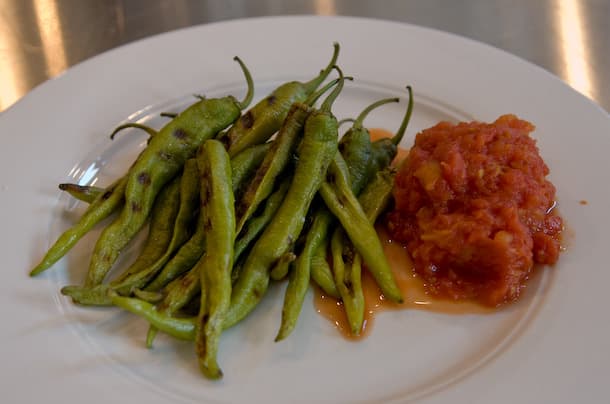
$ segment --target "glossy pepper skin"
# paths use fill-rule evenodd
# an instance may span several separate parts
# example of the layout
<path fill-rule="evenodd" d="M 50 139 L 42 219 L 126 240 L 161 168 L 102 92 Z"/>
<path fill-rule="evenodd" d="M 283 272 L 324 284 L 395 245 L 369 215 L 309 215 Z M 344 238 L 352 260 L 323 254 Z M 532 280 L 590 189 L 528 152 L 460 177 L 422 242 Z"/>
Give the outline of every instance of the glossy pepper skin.
<path fill-rule="evenodd" d="M 124 199 L 124 194 L 127 178 L 123 177 L 105 189 L 93 186 L 88 186 L 66 183 L 59 184 L 59 189 L 67 192 L 75 198 L 90 204 L 89 208 L 76 224 L 62 234 L 47 252 L 41 262 L 30 272 L 30 276 L 34 276 L 44 271 L 49 268 L 60 259 L 86 234 L 97 224 L 116 211 L 122 206 Z M 156 131 L 144 125 L 133 123 L 127 123 L 116 128 L 111 135 L 111 139 L 118 132 L 123 129 L 133 127 L 146 130 L 150 136 L 156 135 Z"/>
<path fill-rule="evenodd" d="M 196 318 L 178 318 L 169 316 L 159 312 L 153 304 L 140 299 L 121 296 L 111 292 L 110 297 L 112 304 L 134 314 L 142 316 L 154 326 L 160 330 L 176 338 L 184 340 L 194 340 L 195 334 L 196 322 Z"/>
<path fill-rule="evenodd" d="M 365 306 L 361 280 L 362 268 L 362 255 L 357 251 L 352 242 L 346 235 L 343 229 L 336 229 L 331 238 L 331 247 L 335 282 L 343 301 L 350 329 L 351 335 L 359 335 L 363 326 Z M 392 139 L 382 139 L 373 143 L 370 172 L 367 176 L 369 182 L 359 199 L 360 204 L 370 223 L 374 225 L 378 216 L 387 205 L 389 201 L 393 184 L 393 171 L 389 165 L 396 155 L 398 145 L 405 133 L 413 108 L 413 100 L 411 88 L 407 87 L 409 94 L 409 99 L 406 112 L 400 127 Z"/>
<path fill-rule="evenodd" d="M 39 264 L 31 270 L 30 276 L 36 276 L 49 268 L 60 259 L 86 234 L 97 224 L 108 217 L 123 205 L 124 201 L 124 194 L 127 182 L 127 178 L 123 177 L 110 186 L 93 200 L 83 215 L 77 223 L 60 235 L 56 241 L 47 252 Z"/>
<path fill-rule="evenodd" d="M 387 98 L 375 102 L 366 107 L 358 116 L 354 121 L 352 126 L 341 139 L 339 143 L 339 150 L 348 167 L 349 172 L 351 189 L 355 195 L 359 195 L 371 175 L 372 167 L 372 161 L 374 153 L 373 145 L 371 142 L 369 130 L 364 126 L 364 119 L 375 109 L 386 104 L 399 102 L 399 98 Z"/>
<path fill-rule="evenodd" d="M 187 159 L 192 157 L 203 142 L 215 136 L 238 119 L 242 109 L 247 107 L 253 97 L 253 85 L 251 76 L 241 60 L 235 58 L 240 65 L 248 83 L 248 93 L 241 103 L 231 96 L 215 99 L 203 99 L 190 106 L 151 137 L 147 146 L 136 159 L 120 188 L 124 190 L 125 203 L 118 218 L 103 231 L 95 246 L 84 287 L 91 287 L 101 284 L 122 250 L 140 229 L 147 220 L 155 198 L 163 186 L 178 174 Z M 90 229 L 101 220 L 113 212 L 116 205 L 110 202 L 122 198 L 118 197 L 97 206 L 93 204 L 78 224 L 60 237 L 45 256 L 42 262 L 31 271 L 31 275 L 35 275 L 45 270 L 60 258 Z"/>
<path fill-rule="evenodd" d="M 310 113 L 305 123 L 302 140 L 297 150 L 297 161 L 292 181 L 281 205 L 273 218 L 254 245 L 246 259 L 239 278 L 234 286 L 230 308 L 226 318 L 225 327 L 234 325 L 246 316 L 261 300 L 269 285 L 271 269 L 283 255 L 290 250 L 303 228 L 308 209 L 323 179 L 329 164 L 337 153 L 338 137 L 338 122 L 331 112 L 331 105 L 343 88 L 343 80 L 341 80 L 319 109 Z"/>
<path fill-rule="evenodd" d="M 345 307 L 351 334 L 359 335 L 363 326 L 365 310 L 365 304 L 361 281 L 362 267 L 362 255 L 358 253 L 343 231 L 333 233 L 331 241 L 331 248 L 335 281 Z M 388 167 L 378 172 L 374 178 L 365 188 L 359 198 L 360 204 L 370 223 L 374 224 L 378 217 L 388 206 L 392 195 L 394 171 Z"/>
<path fill-rule="evenodd" d="M 277 188 L 267 199 L 264 203 L 264 208 L 261 214 L 252 217 L 248 220 L 237 238 L 235 245 L 235 257 L 236 261 L 240 258 L 242 254 L 270 222 L 281 204 L 288 189 L 290 184 L 290 178 L 286 178 L 281 182 Z"/>
<path fill-rule="evenodd" d="M 195 265 L 203 254 L 206 246 L 205 212 L 200 210 L 197 221 L 195 230 L 190 239 L 186 241 L 166 264 L 161 271 L 145 288 L 145 292 L 156 292 L 165 289 L 162 299 L 158 306 L 159 311 L 171 316 L 186 305 L 200 290 L 199 275 L 194 269 Z M 262 144 L 249 147 L 231 159 L 232 192 L 236 195 L 240 194 L 241 190 L 263 160 L 269 149 L 271 144 Z M 147 334 L 147 346 L 151 347 L 157 332 L 156 328 L 151 325 Z M 236 242 L 236 253 L 237 249 L 238 242 Z M 199 190 L 199 183 L 196 189 Z M 256 237 L 257 233 L 252 236 Z"/>
<path fill-rule="evenodd" d="M 193 263 L 184 274 L 175 277 L 165 288 L 164 297 L 157 306 L 157 310 L 165 315 L 172 316 L 186 305 L 193 298 L 200 292 L 200 285 L 198 272 Z M 264 210 L 260 216 L 253 217 L 246 226 L 235 242 L 234 249 L 234 261 L 237 261 L 239 257 L 250 244 L 262 231 L 271 220 L 279 207 L 288 189 L 290 181 L 285 180 L 271 196 L 266 201 Z M 154 337 L 155 331 L 150 328 L 147 340 L 150 346 Z M 235 279 L 238 266 L 234 265 L 232 277 Z"/>
<path fill-rule="evenodd" d="M 162 189 L 155 201 L 150 216 L 150 223 L 147 238 L 140 253 L 132 265 L 131 265 L 116 279 L 110 283 L 119 286 L 127 286 L 129 280 L 145 271 L 164 255 L 172 239 L 174 224 L 178 215 L 180 199 L 180 187 L 181 177 L 176 177 Z"/>
<path fill-rule="evenodd" d="M 358 195 L 373 170 L 373 149 L 368 130 L 364 127 L 363 122 L 370 112 L 382 105 L 393 102 L 398 102 L 397 97 L 376 101 L 365 108 L 356 119 L 348 119 L 341 122 L 353 122 L 351 127 L 339 141 L 339 150 L 349 169 L 351 187 L 354 194 Z M 309 231 L 319 234 L 309 234 L 302 252 L 308 256 L 297 260 L 296 271 L 310 271 L 312 280 L 321 287 L 325 294 L 339 298 L 339 293 L 334 282 L 334 278 L 326 259 L 327 252 L 330 241 L 330 229 L 336 221 L 326 207 L 320 206 L 313 214 L 313 222 L 315 226 Z M 315 246 L 308 245 L 313 242 Z M 307 265 L 311 268 L 303 268 Z"/>
<path fill-rule="evenodd" d="M 201 293 L 195 340 L 195 345 L 200 369 L 205 376 L 212 379 L 222 378 L 222 372 L 217 361 L 217 354 L 220 336 L 222 332 L 225 315 L 231 302 L 233 257 L 236 224 L 232 186 L 230 158 L 221 142 L 214 140 L 208 140 L 203 145 L 198 155 L 198 166 L 201 173 L 201 209 L 205 215 L 205 226 L 207 230 L 206 251 L 196 265 L 196 270 L 199 275 Z"/>
<path fill-rule="evenodd" d="M 362 256 L 357 250 L 343 228 L 336 228 L 330 239 L 330 247 L 334 281 L 343 303 L 350 329 L 351 335 L 359 335 L 363 326 L 365 311 L 364 291 L 362 289 Z M 374 143 L 370 148 L 370 157 L 367 165 L 354 166 L 348 165 L 353 194 L 357 197 L 362 188 L 372 177 L 376 177 L 380 170 L 389 165 L 397 151 L 397 146 L 405 132 L 412 108 L 412 99 L 410 96 L 407 111 L 398 131 L 392 139 L 383 139 Z M 366 108 L 355 121 L 349 134 L 370 137 L 368 130 L 362 125 L 364 117 L 374 108 L 387 102 L 398 101 L 398 99 L 388 99 L 379 101 Z M 364 206 L 360 203 L 371 224 L 374 225 L 376 215 L 372 220 L 365 210 Z M 380 268 L 372 268 L 371 272 L 376 273 Z M 379 193 L 379 197 L 383 197 L 383 193 Z"/>
<path fill-rule="evenodd" d="M 139 230 L 148 216 L 153 202 L 160 189 L 178 173 L 187 159 L 191 158 L 204 141 L 212 138 L 235 121 L 249 101 L 250 95 L 241 103 L 231 96 L 215 99 L 203 99 L 190 106 L 162 128 L 156 136 L 152 137 L 147 147 L 142 151 L 129 171 L 125 192 L 125 205 L 118 218 L 103 231 L 94 249 L 85 284 L 86 288 L 101 284 L 120 252 Z M 251 78 L 242 63 L 242 68 L 248 79 L 249 88 L 253 87 Z"/>
<path fill-rule="evenodd" d="M 78 200 L 86 203 L 90 203 L 94 202 L 96 198 L 104 192 L 104 189 L 99 187 L 82 185 L 71 183 L 62 183 L 58 185 L 59 189 L 68 193 L 74 198 Z"/>
<path fill-rule="evenodd" d="M 372 143 L 372 163 L 370 167 L 370 171 L 367 177 L 367 182 L 379 171 L 390 165 L 397 153 L 398 146 L 402 140 L 406 132 L 412 114 L 414 103 L 414 99 L 411 86 L 407 86 L 406 88 L 408 92 L 408 102 L 404 117 L 398 130 L 392 138 L 382 138 Z"/>
<path fill-rule="evenodd" d="M 343 228 L 358 251 L 363 257 L 378 285 L 386 297 L 393 301 L 401 303 L 402 299 L 401 293 L 397 286 L 374 227 L 368 220 L 359 203 L 349 186 L 349 173 L 346 165 L 341 156 L 336 156 L 334 165 L 329 166 L 329 171 L 324 182 L 320 187 L 320 192 L 328 208 L 339 220 Z"/>
<path fill-rule="evenodd" d="M 325 86 L 320 90 L 312 94 L 303 103 L 297 102 L 292 104 L 268 152 L 238 202 L 236 207 L 237 221 L 237 232 L 239 233 L 246 222 L 264 200 L 271 194 L 278 178 L 284 173 L 292 158 L 301 136 L 305 122 L 311 110 L 311 105 L 325 92 L 337 84 L 340 79 L 336 79 Z"/>
<path fill-rule="evenodd" d="M 114 294 L 110 296 L 113 304 L 133 313 L 141 316 L 150 322 L 152 326 L 176 338 L 187 340 L 193 340 L 195 337 L 195 332 L 197 319 L 193 317 L 174 317 L 155 306 L 147 302 L 137 299 L 125 297 Z M 391 193 L 394 171 L 389 168 L 377 173 L 374 179 L 365 187 L 359 199 L 369 221 L 374 222 L 376 217 L 385 209 L 391 198 Z M 193 281 L 197 282 L 197 277 L 193 276 Z"/>
<path fill-rule="evenodd" d="M 333 55 L 330 62 L 318 76 L 306 83 L 296 81 L 288 82 L 276 88 L 273 92 L 250 109 L 230 128 L 223 140 L 226 144 L 229 154 L 233 156 L 251 145 L 258 144 L 266 141 L 280 128 L 293 104 L 299 102 L 303 102 L 317 89 L 330 73 L 337 60 L 340 48 L 335 42 Z"/>
<path fill-rule="evenodd" d="M 388 166 L 396 156 L 398 146 L 405 134 L 413 109 L 413 96 L 411 87 L 407 86 L 409 97 L 406 111 L 400 126 L 395 135 L 391 138 L 380 139 L 371 144 L 369 165 L 352 164 L 349 151 L 343 154 L 350 170 L 350 178 L 353 190 L 358 191 L 359 179 L 367 183 L 381 170 Z M 311 262 L 312 267 L 311 272 L 312 279 L 327 295 L 339 298 L 339 293 L 334 282 L 334 276 L 325 260 L 331 236 L 327 235 L 320 243 L 314 251 Z M 369 133 L 362 124 L 365 117 L 375 107 L 392 101 L 388 99 L 379 101 L 364 109 L 348 133 L 342 140 L 348 138 L 349 133 L 356 134 Z M 330 213 L 326 212 L 319 220 L 328 223 L 324 226 L 320 226 L 320 231 L 327 231 L 333 220 Z M 351 173 L 354 167 L 365 171 Z"/>
<path fill-rule="evenodd" d="M 174 254 L 189 238 L 191 234 L 189 224 L 193 220 L 199 204 L 199 173 L 196 159 L 192 158 L 186 161 L 178 186 L 177 199 L 164 204 L 164 209 L 173 214 L 168 219 L 165 234 L 160 234 L 152 238 L 158 240 L 164 240 L 164 245 L 159 246 L 154 260 L 140 271 L 123 276 L 115 281 L 111 282 L 111 286 L 121 294 L 130 294 L 135 289 L 139 289 L 148 284 L 151 279 L 157 279 L 159 273 Z M 151 217 L 151 228 L 157 226 L 153 217 Z"/>
<path fill-rule="evenodd" d="M 312 277 L 328 294 L 339 297 L 340 293 L 335 284 L 332 271 L 326 262 L 326 247 L 329 242 L 329 232 L 335 220 L 331 212 L 324 206 L 320 206 L 314 211 L 311 228 L 307 232 L 303 248 L 294 263 L 294 267 L 286 290 L 282 315 L 282 320 L 276 341 L 283 339 L 291 333 L 296 324 L 310 281 Z M 370 170 L 372 150 L 369 132 L 362 124 L 367 115 L 377 107 L 392 102 L 398 102 L 397 98 L 391 98 L 378 101 L 366 107 L 359 115 L 350 129 L 341 139 L 338 145 L 339 153 L 330 164 L 329 169 L 337 164 L 336 159 L 345 160 L 349 173 L 349 184 L 353 193 L 358 194 L 364 185 Z M 364 303 L 362 298 L 362 309 L 364 311 Z M 346 303 L 346 308 L 351 304 Z"/>
<path fill-rule="evenodd" d="M 364 184 L 375 178 L 380 171 L 389 166 L 396 154 L 398 146 L 404 135 L 412 113 L 413 105 L 412 88 L 407 86 L 409 97 L 407 108 L 399 129 L 391 139 L 380 139 L 372 144 L 369 165 L 356 166 L 352 177 L 352 167 L 345 166 L 338 157 L 329 169 L 330 175 L 321 187 L 321 193 L 328 207 L 341 221 L 343 228 L 335 230 L 330 239 L 331 254 L 333 263 L 335 286 L 343 302 L 352 334 L 358 335 L 362 327 L 364 316 L 364 296 L 361 283 L 361 267 L 363 258 L 368 265 L 371 273 L 385 296 L 391 300 L 401 302 L 402 298 L 372 226 L 379 212 L 368 206 L 377 198 L 381 201 L 387 201 L 387 189 L 377 189 L 378 195 L 366 195 L 364 201 L 373 213 L 364 211 L 361 201 L 356 201 L 355 197 Z M 365 109 L 353 125 L 354 133 L 367 132 L 362 125 L 362 121 L 370 109 Z M 347 185 L 352 178 L 352 195 L 348 192 Z M 328 276 L 316 275 L 324 281 Z M 376 105 L 381 105 L 387 101 L 382 100 Z M 370 226 L 366 226 L 366 219 L 368 219 Z M 376 104 L 372 104 L 369 108 L 374 108 Z M 369 242 L 365 241 L 368 235 Z"/>
<path fill-rule="evenodd" d="M 270 195 L 273 190 L 276 180 L 286 168 L 290 161 L 300 139 L 305 122 L 310 112 L 310 108 L 306 104 L 294 103 L 290 109 L 271 147 L 236 206 L 238 220 L 237 225 L 237 232 L 239 233 L 246 222 L 256 210 L 261 203 Z"/>
<path fill-rule="evenodd" d="M 232 99 L 224 100 L 204 100 L 192 106 L 163 128 L 138 158 L 130 172 L 125 193 L 125 206 L 118 218 L 103 231 L 95 247 L 85 285 L 91 287 L 100 284 L 124 247 L 141 228 L 149 214 L 153 201 L 162 187 L 175 176 L 186 160 L 194 155 L 195 150 L 205 140 L 213 137 L 220 131 L 232 123 L 239 115 L 240 109 Z"/>
<path fill-rule="evenodd" d="M 61 289 L 61 293 L 71 297 L 75 303 L 86 305 L 110 305 L 111 303 L 108 293 L 109 289 L 118 289 L 120 294 L 127 294 L 131 292 L 130 285 L 139 286 L 133 281 L 140 278 L 142 273 L 147 271 L 165 252 L 172 238 L 172 230 L 178 211 L 179 202 L 180 178 L 176 178 L 163 188 L 156 199 L 151 212 L 147 238 L 141 251 L 136 259 L 119 277 L 108 284 L 102 284 L 91 287 L 85 287 L 78 285 L 65 286 Z"/>

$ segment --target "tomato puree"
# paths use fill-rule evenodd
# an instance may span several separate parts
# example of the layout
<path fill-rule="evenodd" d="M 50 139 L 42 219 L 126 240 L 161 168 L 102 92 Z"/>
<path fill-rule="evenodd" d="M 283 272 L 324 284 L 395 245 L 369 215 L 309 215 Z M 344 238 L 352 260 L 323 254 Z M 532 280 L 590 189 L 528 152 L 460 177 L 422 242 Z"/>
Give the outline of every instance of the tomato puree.
<path fill-rule="evenodd" d="M 454 124 L 442 122 L 419 133 L 406 159 L 396 175 L 394 191 L 395 206 L 387 216 L 387 227 L 393 239 L 405 245 L 413 261 L 413 269 L 424 281 L 427 291 L 433 295 L 457 300 L 470 299 L 493 307 L 517 299 L 535 264 L 554 264 L 559 257 L 562 220 L 555 210 L 555 187 L 546 179 L 549 169 L 539 154 L 535 141 L 529 135 L 534 129 L 533 125 L 512 115 L 504 115 L 491 124 L 476 122 Z"/>

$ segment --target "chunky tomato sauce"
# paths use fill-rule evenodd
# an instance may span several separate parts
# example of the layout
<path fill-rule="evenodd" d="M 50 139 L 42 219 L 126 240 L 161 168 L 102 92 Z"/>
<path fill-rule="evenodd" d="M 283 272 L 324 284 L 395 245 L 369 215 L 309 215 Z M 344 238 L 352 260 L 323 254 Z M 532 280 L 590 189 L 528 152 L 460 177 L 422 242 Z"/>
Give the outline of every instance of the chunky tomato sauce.
<path fill-rule="evenodd" d="M 396 176 L 394 193 L 395 205 L 387 217 L 387 226 L 392 237 L 405 245 L 413 260 L 414 270 L 424 281 L 427 289 L 432 295 L 454 299 L 471 299 L 490 306 L 497 306 L 516 299 L 535 264 L 552 264 L 557 261 L 560 250 L 560 237 L 563 226 L 561 217 L 555 211 L 555 187 L 545 178 L 550 171 L 539 154 L 535 142 L 528 134 L 535 129 L 533 125 L 512 115 L 504 115 L 491 124 L 477 122 L 453 124 L 442 122 L 418 134 L 414 144 Z"/>

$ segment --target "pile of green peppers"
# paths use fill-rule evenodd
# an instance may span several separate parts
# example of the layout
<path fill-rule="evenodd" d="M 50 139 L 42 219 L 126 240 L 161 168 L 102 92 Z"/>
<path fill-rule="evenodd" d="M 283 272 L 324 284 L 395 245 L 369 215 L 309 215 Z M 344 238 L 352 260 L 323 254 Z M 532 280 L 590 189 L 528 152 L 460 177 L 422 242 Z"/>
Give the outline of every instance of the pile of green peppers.
<path fill-rule="evenodd" d="M 399 99 L 381 99 L 361 112 L 344 135 L 339 137 L 339 124 L 331 109 L 347 79 L 336 65 L 340 45 L 335 44 L 332 59 L 319 75 L 308 82 L 286 82 L 243 114 L 253 98 L 253 81 L 245 65 L 237 58 L 249 86 L 242 102 L 231 96 L 211 99 L 202 97 L 179 114 L 164 114 L 172 119 L 158 131 L 136 123 L 120 125 L 112 135 L 129 126 L 146 130 L 150 140 L 125 175 L 106 188 L 62 183 L 59 188 L 89 205 L 79 221 L 62 234 L 30 274 L 35 276 L 53 265 L 90 230 L 109 216 L 115 217 L 103 230 L 94 248 L 84 284 L 65 286 L 61 292 L 80 305 L 117 306 L 143 317 L 151 323 L 145 343 L 151 348 L 157 331 L 194 342 L 201 373 L 213 380 L 223 376 L 216 357 L 222 331 L 244 319 L 264 297 L 271 282 L 287 280 L 281 321 L 276 341 L 286 338 L 295 328 L 310 283 L 316 283 L 325 293 L 343 301 L 352 334 L 358 335 L 363 328 L 364 300 L 361 282 L 362 264 L 371 272 L 385 297 L 396 302 L 403 302 L 373 224 L 390 203 L 394 172 L 391 163 L 408 124 L 413 105 L 411 88 L 406 113 L 395 137 L 372 142 L 363 121 L 372 109 Z M 122 251 L 140 231 L 148 233 L 136 260 L 111 281 L 106 279 Z M 322 85 L 334 69 L 340 77 Z M 317 108 L 316 103 L 326 92 L 330 92 Z"/>

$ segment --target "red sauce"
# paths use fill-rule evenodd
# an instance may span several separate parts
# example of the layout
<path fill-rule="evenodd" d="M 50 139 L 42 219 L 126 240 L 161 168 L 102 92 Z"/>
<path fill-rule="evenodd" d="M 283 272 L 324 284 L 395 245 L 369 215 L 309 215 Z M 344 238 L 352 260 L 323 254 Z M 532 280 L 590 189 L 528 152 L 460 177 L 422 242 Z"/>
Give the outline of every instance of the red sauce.
<path fill-rule="evenodd" d="M 535 263 L 552 264 L 557 261 L 560 249 L 560 237 L 563 225 L 562 220 L 555 212 L 555 187 L 545 178 L 549 171 L 539 154 L 535 142 L 529 135 L 535 126 L 512 115 L 504 115 L 491 124 L 477 122 L 453 124 L 442 122 L 418 134 L 405 162 L 396 176 L 394 193 L 395 207 L 386 220 L 392 238 L 405 246 L 413 260 L 414 270 L 424 281 L 427 292 L 434 296 L 456 300 L 473 299 L 485 305 L 494 307 L 517 299 Z"/>
<path fill-rule="evenodd" d="M 351 333 L 346 314 L 341 300 L 325 295 L 319 288 L 315 288 L 314 304 L 316 311 L 332 323 L 346 339 L 354 341 L 367 337 L 372 330 L 376 313 L 389 310 L 418 309 L 447 314 L 480 314 L 494 312 L 492 308 L 481 305 L 475 301 L 469 300 L 455 301 L 433 296 L 428 293 L 421 278 L 413 272 L 412 262 L 405 248 L 398 243 L 394 243 L 383 226 L 378 226 L 378 231 L 386 256 L 391 267 L 396 281 L 404 298 L 404 303 L 400 305 L 385 299 L 374 279 L 365 269 L 363 272 L 362 285 L 365 301 L 365 314 L 363 326 L 360 334 L 356 336 Z M 369 130 L 372 141 L 393 136 L 393 133 L 384 129 L 374 128 Z M 392 164 L 397 166 L 408 154 L 409 150 L 399 147 L 397 155 Z"/>

